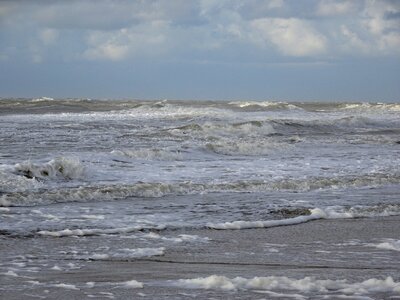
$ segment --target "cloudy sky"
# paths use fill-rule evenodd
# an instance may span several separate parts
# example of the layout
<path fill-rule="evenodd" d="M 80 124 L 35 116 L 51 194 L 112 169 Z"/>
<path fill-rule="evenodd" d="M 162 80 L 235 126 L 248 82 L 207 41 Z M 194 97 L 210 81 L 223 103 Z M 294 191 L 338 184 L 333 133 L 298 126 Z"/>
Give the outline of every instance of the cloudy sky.
<path fill-rule="evenodd" d="M 1 0 L 0 5 L 0 97 L 70 97 L 156 99 L 210 99 L 299 100 L 382 101 L 400 102 L 400 0 L 349 0 L 242 0 L 136 0 L 126 1 L 99 0 L 31 1 Z"/>

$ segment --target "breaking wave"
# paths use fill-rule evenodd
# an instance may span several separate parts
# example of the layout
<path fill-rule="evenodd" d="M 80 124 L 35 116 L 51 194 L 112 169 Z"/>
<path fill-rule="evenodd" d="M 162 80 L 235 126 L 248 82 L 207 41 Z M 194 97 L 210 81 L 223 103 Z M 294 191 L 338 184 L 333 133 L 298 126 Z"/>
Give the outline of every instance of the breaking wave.
<path fill-rule="evenodd" d="M 266 228 L 281 226 L 295 225 L 319 219 L 346 219 L 368 217 L 380 217 L 400 215 L 400 205 L 382 205 L 378 206 L 369 206 L 365 207 L 361 206 L 348 208 L 342 207 L 329 207 L 324 209 L 316 208 L 308 210 L 305 215 L 295 216 L 297 217 L 276 220 L 254 221 L 238 221 L 219 223 L 211 223 L 207 224 L 207 227 L 213 229 L 228 230 L 243 229 Z"/>
<path fill-rule="evenodd" d="M 22 162 L 15 165 L 14 170 L 15 174 L 23 176 L 30 179 L 66 179 L 64 180 L 80 179 L 84 174 L 84 168 L 78 159 L 72 158 L 63 157 L 59 157 L 52 160 L 46 163 L 42 164 L 36 164 L 29 161 Z"/>
<path fill-rule="evenodd" d="M 56 230 L 43 230 L 30 232 L 28 236 L 37 236 L 57 238 L 68 237 L 79 237 L 105 235 L 113 235 L 134 233 L 141 232 L 149 232 L 142 236 L 151 240 L 158 239 L 167 240 L 173 242 L 192 241 L 200 239 L 204 242 L 209 240 L 197 236 L 181 235 L 177 238 L 172 238 L 162 237 L 155 232 L 187 228 L 225 230 L 238 230 L 247 229 L 266 228 L 297 225 L 317 220 L 326 219 L 342 219 L 369 218 L 395 216 L 400 216 L 400 205 L 396 204 L 385 204 L 387 205 L 363 206 L 346 207 L 340 206 L 327 207 L 325 208 L 299 209 L 295 210 L 299 215 L 287 218 L 262 220 L 256 221 L 237 221 L 218 223 L 206 223 L 195 225 L 184 221 L 179 224 L 173 223 L 159 223 L 139 224 L 130 226 L 110 228 L 101 228 L 100 223 L 98 228 L 79 228 Z M 391 240 L 387 240 L 383 243 L 377 244 L 368 244 L 382 249 L 389 249 L 399 251 L 399 241 Z"/>
<path fill-rule="evenodd" d="M 303 180 L 289 179 L 284 179 L 273 181 L 246 181 L 211 183 L 179 182 L 175 183 L 148 183 L 140 182 L 132 184 L 106 185 L 90 186 L 68 187 L 61 187 L 54 189 L 37 188 L 32 190 L 23 190 L 9 191 L 0 195 L 0 206 L 30 206 L 38 204 L 43 204 L 63 202 L 77 202 L 100 201 L 126 199 L 131 197 L 152 198 L 175 195 L 201 194 L 219 192 L 246 192 L 285 191 L 306 191 L 322 189 L 338 189 L 352 187 L 377 186 L 400 183 L 400 174 L 395 174 L 391 175 L 380 173 L 355 176 L 348 176 L 327 178 L 323 177 L 314 177 Z"/>
<path fill-rule="evenodd" d="M 119 156 L 137 159 L 150 160 L 181 160 L 182 158 L 182 153 L 179 151 L 171 151 L 160 149 L 143 149 L 133 150 L 126 149 L 122 150 L 114 150 L 110 153 Z"/>
<path fill-rule="evenodd" d="M 205 146 L 206 149 L 217 154 L 228 155 L 258 156 L 267 155 L 276 150 L 277 149 L 281 150 L 290 147 L 289 143 L 280 142 L 276 142 L 268 139 L 255 142 L 251 140 L 235 140 L 223 139 L 215 142 L 207 143 Z M 291 140 L 291 144 L 295 142 L 295 139 Z"/>
<path fill-rule="evenodd" d="M 207 122 L 203 124 L 195 123 L 189 124 L 174 128 L 168 130 L 170 134 L 180 136 L 190 134 L 194 136 L 215 136 L 228 137 L 226 136 L 243 137 L 265 135 L 270 135 L 275 133 L 273 126 L 267 122 L 263 121 L 255 120 L 243 122 L 233 123 L 229 123 Z"/>
<path fill-rule="evenodd" d="M 236 101 L 234 102 L 230 102 L 227 104 L 246 110 L 254 111 L 261 110 L 278 110 L 297 109 L 301 109 L 299 106 L 294 103 L 281 102 L 277 101 Z"/>

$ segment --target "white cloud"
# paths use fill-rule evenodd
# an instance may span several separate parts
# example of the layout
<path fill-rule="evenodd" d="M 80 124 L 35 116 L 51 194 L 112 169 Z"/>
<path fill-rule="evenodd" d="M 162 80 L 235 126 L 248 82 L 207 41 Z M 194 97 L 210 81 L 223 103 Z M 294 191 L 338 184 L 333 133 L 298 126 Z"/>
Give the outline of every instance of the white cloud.
<path fill-rule="evenodd" d="M 104 59 L 108 60 L 117 61 L 124 59 L 127 55 L 129 51 L 129 47 L 125 45 L 117 45 L 110 43 L 104 43 L 106 44 L 102 44 L 95 46 L 97 47 L 87 49 L 84 53 L 84 57 L 90 60 Z"/>
<path fill-rule="evenodd" d="M 250 26 L 254 29 L 253 36 L 256 41 L 261 42 L 259 41 L 269 42 L 276 46 L 283 54 L 291 56 L 311 56 L 325 53 L 327 44 L 327 40 L 322 34 L 318 32 L 306 21 L 292 18 L 288 19 L 276 18 L 265 18 L 252 21 Z"/>
<path fill-rule="evenodd" d="M 367 53 L 371 50 L 370 49 L 369 45 L 359 37 L 357 33 L 350 30 L 345 24 L 340 27 L 341 31 L 341 35 L 342 34 L 344 38 L 344 42 L 342 48 L 345 52 L 351 53 L 355 51 L 355 50 L 360 51 L 363 53 Z"/>
<path fill-rule="evenodd" d="M 317 14 L 321 16 L 329 16 L 344 15 L 354 11 L 354 10 L 356 6 L 356 1 L 352 0 L 352 1 L 347 0 L 343 1 L 325 0 L 323 0 L 318 3 L 317 8 Z"/>
<path fill-rule="evenodd" d="M 375 54 L 379 53 L 384 54 L 400 54 L 400 22 L 399 17 L 390 18 L 389 15 L 400 15 L 400 2 L 390 1 L 371 1 L 366 2 L 365 8 L 363 12 L 363 17 L 360 23 L 370 34 L 371 46 L 371 51 Z"/>
<path fill-rule="evenodd" d="M 48 28 L 41 30 L 39 34 L 39 37 L 43 44 L 47 46 L 52 44 L 57 41 L 58 35 L 58 31 L 54 29 Z"/>
<path fill-rule="evenodd" d="M 344 57 L 348 55 L 398 55 L 400 51 L 400 31 L 399 27 L 400 1 L 346 0 L 336 0 L 290 1 L 278 0 L 267 1 L 261 0 L 212 0 L 190 1 L 183 0 L 115 1 L 109 0 L 87 1 L 70 0 L 66 1 L 0 1 L 0 31 L 4 48 L 19 50 L 2 51 L 9 59 L 23 56 L 38 62 L 44 59 L 79 59 L 122 61 L 146 56 L 174 60 L 183 57 L 187 61 L 225 59 L 229 56 L 232 61 L 252 57 L 265 58 L 270 61 L 281 56 L 281 61 L 285 61 L 285 56 L 304 57 Z"/>
<path fill-rule="evenodd" d="M 168 23 L 161 21 L 155 21 L 148 24 L 147 23 L 139 26 L 133 26 L 129 28 L 125 28 L 115 31 L 96 31 L 90 32 L 87 39 L 88 47 L 83 53 L 83 57 L 92 60 L 102 59 L 116 61 L 137 55 L 145 55 L 158 54 L 162 52 L 166 49 L 167 45 L 166 45 L 169 26 Z"/>

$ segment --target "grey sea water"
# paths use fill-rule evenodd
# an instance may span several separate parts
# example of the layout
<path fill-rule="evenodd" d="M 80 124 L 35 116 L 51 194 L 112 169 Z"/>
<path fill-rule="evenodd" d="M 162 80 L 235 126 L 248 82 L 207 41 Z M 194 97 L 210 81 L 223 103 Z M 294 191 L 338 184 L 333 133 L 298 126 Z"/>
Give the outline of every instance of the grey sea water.
<path fill-rule="evenodd" d="M 366 103 L 300 103 L 239 101 L 235 102 L 147 101 L 133 101 L 40 98 L 36 99 L 0 99 L 0 240 L 3 250 L 0 271 L 3 275 L 0 291 L 7 293 L 16 288 L 28 295 L 30 290 L 39 285 L 42 291 L 59 288 L 74 291 L 92 288 L 95 284 L 84 281 L 67 283 L 55 278 L 38 281 L 35 275 L 50 269 L 60 272 L 83 268 L 90 262 L 157 261 L 174 252 L 174 257 L 196 257 L 207 249 L 215 249 L 215 263 L 246 261 L 247 255 L 251 262 L 264 263 L 266 257 L 278 264 L 290 261 L 306 268 L 316 263 L 320 266 L 337 266 L 363 260 L 364 252 L 358 249 L 371 249 L 369 261 L 374 260 L 371 266 L 389 271 L 353 280 L 349 274 L 328 278 L 292 276 L 284 272 L 278 276 L 263 276 L 262 272 L 225 273 L 210 269 L 209 276 L 192 277 L 178 271 L 175 276 L 149 279 L 145 282 L 104 283 L 103 290 L 111 297 L 118 287 L 143 288 L 142 298 L 146 296 L 146 286 L 169 286 L 181 291 L 164 298 L 179 298 L 186 291 L 194 297 L 203 289 L 229 292 L 230 297 L 236 297 L 235 291 L 247 291 L 251 298 L 262 296 L 305 299 L 309 297 L 336 296 L 372 297 L 372 293 L 384 293 L 386 298 L 400 295 L 399 268 L 400 234 L 367 238 L 368 235 L 325 244 L 313 240 L 313 256 L 295 256 L 296 251 L 307 253 L 310 242 L 303 241 L 300 234 L 296 245 L 263 241 L 251 251 L 238 245 L 237 249 L 227 244 L 236 230 L 238 236 L 246 233 L 250 236 L 282 226 L 294 227 L 308 223 L 329 224 L 338 220 L 354 222 L 354 229 L 362 222 L 382 220 L 400 215 L 400 104 Z M 20 249 L 12 243 L 30 245 L 30 249 Z M 51 256 L 43 250 L 51 245 Z M 27 268 L 32 260 L 41 263 Z M 346 247 L 358 248 L 347 252 Z"/>

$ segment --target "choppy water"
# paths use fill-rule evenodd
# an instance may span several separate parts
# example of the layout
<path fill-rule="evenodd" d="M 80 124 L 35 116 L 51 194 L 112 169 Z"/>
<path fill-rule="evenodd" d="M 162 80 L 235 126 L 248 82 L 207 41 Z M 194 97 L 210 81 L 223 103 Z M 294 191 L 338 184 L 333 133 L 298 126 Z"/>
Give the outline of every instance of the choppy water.
<path fill-rule="evenodd" d="M 126 256 L 131 257 L 158 255 L 167 250 L 172 239 L 205 242 L 197 236 L 170 237 L 170 229 L 244 229 L 296 224 L 317 219 L 373 217 L 400 215 L 400 104 L 340 103 L 229 102 L 77 100 L 56 100 L 43 98 L 39 99 L 0 99 L 0 232 L 3 236 L 44 238 L 49 237 L 110 235 L 123 238 L 130 234 L 142 234 L 143 252 L 129 252 L 118 249 L 102 256 L 98 253 L 79 254 L 84 257 L 103 258 Z M 166 236 L 147 235 L 153 230 L 164 232 Z"/>

